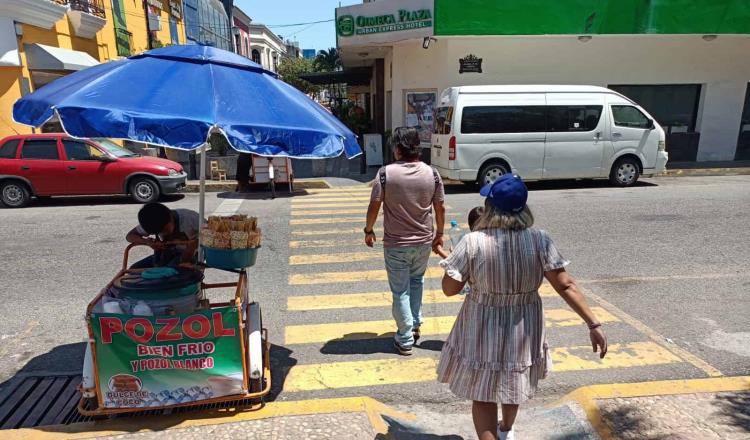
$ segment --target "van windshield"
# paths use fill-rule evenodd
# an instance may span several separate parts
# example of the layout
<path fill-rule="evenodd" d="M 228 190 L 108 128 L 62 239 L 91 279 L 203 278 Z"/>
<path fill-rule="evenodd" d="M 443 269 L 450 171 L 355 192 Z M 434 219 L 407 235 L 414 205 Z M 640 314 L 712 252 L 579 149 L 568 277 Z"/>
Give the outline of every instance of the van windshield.
<path fill-rule="evenodd" d="M 436 113 L 434 127 L 434 134 L 451 134 L 451 124 L 453 113 L 453 107 L 439 107 Z"/>

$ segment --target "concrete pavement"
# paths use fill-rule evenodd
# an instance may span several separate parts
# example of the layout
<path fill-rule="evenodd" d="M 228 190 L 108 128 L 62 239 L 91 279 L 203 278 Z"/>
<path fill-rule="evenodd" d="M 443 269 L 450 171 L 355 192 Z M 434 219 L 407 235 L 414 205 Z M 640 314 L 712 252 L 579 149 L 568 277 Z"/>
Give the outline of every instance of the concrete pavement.
<path fill-rule="evenodd" d="M 591 356 L 582 324 L 566 314 L 566 306 L 547 289 L 544 299 L 550 323 L 549 333 L 558 367 L 543 384 L 535 402 L 545 403 L 584 385 L 698 378 L 725 375 L 748 375 L 748 342 L 746 286 L 750 281 L 745 269 L 750 265 L 747 255 L 750 176 L 649 179 L 636 188 L 616 189 L 599 182 L 559 182 L 531 184 L 530 202 L 539 226 L 550 231 L 564 255 L 574 262 L 570 269 L 590 294 L 592 304 L 607 319 L 606 330 L 615 347 L 604 363 Z M 207 199 L 208 211 L 232 208 L 260 217 L 265 241 L 257 266 L 251 271 L 251 294 L 261 302 L 271 337 L 275 383 L 271 403 L 289 403 L 368 396 L 403 412 L 418 415 L 414 421 L 401 421 L 393 430 L 472 437 L 468 406 L 434 382 L 434 366 L 443 340 L 461 303 L 444 299 L 438 290 L 438 271 L 428 277 L 425 313 L 431 320 L 430 333 L 411 359 L 400 358 L 390 350 L 390 304 L 382 269 L 382 250 L 369 250 L 360 244 L 362 215 L 338 212 L 364 210 L 369 189 L 361 187 L 311 191 L 292 199 L 262 200 L 263 196 L 222 194 Z M 0 276 L 4 281 L 0 328 L 7 361 L 0 368 L 3 377 L 80 368 L 83 332 L 82 311 L 93 293 L 104 285 L 117 267 L 124 233 L 132 226 L 138 206 L 118 199 L 49 200 L 26 210 L 2 210 L 0 257 L 14 264 L 0 266 Z M 449 211 L 460 221 L 481 199 L 462 188 L 449 188 Z M 547 409 L 535 403 L 522 410 L 522 420 L 537 421 Z M 169 206 L 196 208 L 197 197 L 190 195 L 172 200 Z M 548 413 L 551 421 L 565 419 L 576 405 Z M 443 427 L 435 421 L 458 420 Z"/>

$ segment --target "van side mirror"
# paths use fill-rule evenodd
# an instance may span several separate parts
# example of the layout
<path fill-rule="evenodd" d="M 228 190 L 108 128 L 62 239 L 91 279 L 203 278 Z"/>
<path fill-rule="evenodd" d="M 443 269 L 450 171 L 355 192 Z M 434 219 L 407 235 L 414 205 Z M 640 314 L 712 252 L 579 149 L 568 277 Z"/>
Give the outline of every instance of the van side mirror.
<path fill-rule="evenodd" d="M 647 122 L 647 129 L 651 130 L 655 129 L 655 123 L 653 119 L 648 119 Z"/>

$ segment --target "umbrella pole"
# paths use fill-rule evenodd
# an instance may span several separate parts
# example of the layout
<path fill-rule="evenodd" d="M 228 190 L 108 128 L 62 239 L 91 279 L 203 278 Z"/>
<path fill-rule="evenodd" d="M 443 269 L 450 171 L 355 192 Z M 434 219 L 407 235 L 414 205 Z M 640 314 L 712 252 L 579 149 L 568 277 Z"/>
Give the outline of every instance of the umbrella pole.
<path fill-rule="evenodd" d="M 206 165 L 207 143 L 204 143 L 200 150 L 200 174 L 199 197 L 199 215 L 201 227 L 202 228 L 204 224 L 205 214 L 205 187 L 206 169 Z M 201 245 L 200 233 L 198 238 L 199 250 L 199 262 L 203 262 L 203 253 Z"/>

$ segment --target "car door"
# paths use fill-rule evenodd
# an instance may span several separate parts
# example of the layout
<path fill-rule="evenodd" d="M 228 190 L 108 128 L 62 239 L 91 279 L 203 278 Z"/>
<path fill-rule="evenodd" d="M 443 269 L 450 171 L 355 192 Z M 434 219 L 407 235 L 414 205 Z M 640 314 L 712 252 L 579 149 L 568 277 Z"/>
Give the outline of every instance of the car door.
<path fill-rule="evenodd" d="M 601 176 L 606 145 L 605 138 L 606 119 L 603 115 L 604 103 L 600 94 L 565 94 L 549 93 L 547 97 L 547 127 L 544 164 L 544 179 L 589 178 Z"/>
<path fill-rule="evenodd" d="M 109 156 L 92 144 L 86 141 L 66 138 L 62 140 L 65 154 L 65 161 L 68 185 L 70 194 L 109 194 L 122 192 L 122 185 L 110 170 L 114 163 L 105 161 Z"/>
<path fill-rule="evenodd" d="M 625 150 L 639 156 L 645 165 L 655 163 L 658 143 L 660 138 L 660 130 L 654 125 L 654 121 L 637 107 L 629 103 L 612 102 L 610 106 L 612 115 L 612 128 L 611 139 L 614 150 L 614 159 Z"/>
<path fill-rule="evenodd" d="M 43 138 L 39 137 L 25 139 L 21 147 L 21 153 L 15 171 L 18 175 L 24 177 L 31 182 L 35 195 L 68 195 L 66 183 L 66 170 L 64 162 L 60 158 L 58 137 Z"/>

